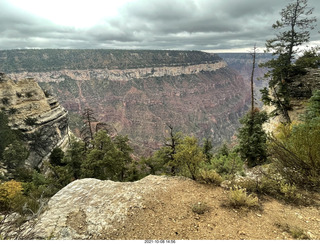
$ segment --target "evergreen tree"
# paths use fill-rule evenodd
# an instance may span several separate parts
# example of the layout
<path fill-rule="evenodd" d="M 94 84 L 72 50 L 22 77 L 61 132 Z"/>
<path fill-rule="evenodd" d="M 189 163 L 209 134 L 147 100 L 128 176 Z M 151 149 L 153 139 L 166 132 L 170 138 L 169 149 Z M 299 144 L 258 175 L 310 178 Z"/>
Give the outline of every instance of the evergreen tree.
<path fill-rule="evenodd" d="M 132 159 L 130 153 L 134 150 L 129 146 L 128 142 L 129 140 L 127 136 L 117 135 L 119 136 L 116 136 L 113 142 L 118 150 L 119 152 L 118 160 L 118 164 L 120 167 L 119 177 L 119 181 L 124 181 L 126 176 L 127 170 L 128 172 L 132 162 Z"/>
<path fill-rule="evenodd" d="M 89 142 L 89 141 L 93 140 L 93 134 L 94 136 L 92 125 L 92 123 L 97 121 L 95 117 L 94 118 L 94 113 L 92 109 L 88 108 L 86 108 L 82 114 L 82 117 L 84 121 L 85 125 L 81 130 L 80 135 L 81 133 L 81 137 L 87 145 Z"/>
<path fill-rule="evenodd" d="M 308 121 L 309 121 L 318 117 L 320 117 L 320 90 L 316 90 L 313 95 L 309 100 L 309 102 L 306 111 L 305 116 L 305 120 Z"/>
<path fill-rule="evenodd" d="M 309 30 L 314 28 L 314 22 L 316 22 L 316 18 L 312 17 L 313 18 L 308 17 L 312 14 L 313 8 L 308 9 L 307 0 L 295 0 L 294 2 L 289 4 L 286 8 L 282 9 L 281 13 L 281 20 L 276 22 L 272 27 L 280 32 L 274 38 L 266 41 L 267 52 L 270 52 L 277 57 L 261 65 L 270 69 L 270 71 L 265 74 L 265 77 L 270 79 L 269 86 L 272 92 L 272 97 L 266 87 L 262 91 L 261 89 L 263 102 L 268 105 L 273 104 L 276 108 L 276 112 L 282 114 L 288 124 L 291 122 L 288 112 L 290 109 L 290 101 L 287 90 L 288 83 L 290 83 L 294 75 L 296 75 L 297 70 L 292 63 L 296 52 L 295 48 L 309 41 L 310 35 Z"/>
<path fill-rule="evenodd" d="M 51 164 L 54 165 L 64 166 L 65 164 L 62 160 L 64 156 L 64 153 L 61 148 L 57 147 L 53 149 L 49 157 L 50 161 Z"/>
<path fill-rule="evenodd" d="M 85 161 L 86 157 L 85 150 L 85 146 L 84 142 L 80 140 L 76 140 L 75 138 L 71 138 L 70 142 L 69 147 L 66 152 L 63 161 L 66 165 L 72 169 L 74 179 L 79 179 L 81 175 L 81 166 L 84 161 Z"/>
<path fill-rule="evenodd" d="M 19 137 L 16 131 L 12 130 L 8 125 L 8 118 L 6 114 L 2 112 L 0 112 L 0 159 L 4 158 L 3 157 L 3 153 L 6 147 L 10 144 L 19 139 Z"/>
<path fill-rule="evenodd" d="M 213 156 L 212 152 L 211 152 L 213 148 L 212 143 L 209 139 L 210 138 L 206 138 L 205 140 L 204 138 L 203 153 L 204 154 L 206 158 L 206 162 L 209 163 L 210 163 L 211 159 Z"/>
<path fill-rule="evenodd" d="M 177 151 L 174 155 L 174 160 L 173 162 L 180 171 L 180 174 L 192 178 L 194 181 L 198 175 L 198 172 L 202 163 L 205 161 L 205 157 L 200 147 L 199 147 L 197 139 L 194 137 L 190 137 L 186 136 L 177 147 Z"/>
<path fill-rule="evenodd" d="M 263 123 L 267 121 L 268 117 L 266 112 L 260 112 L 256 107 L 255 110 L 248 113 L 239 121 L 243 125 L 239 130 L 238 136 L 239 140 L 239 151 L 242 159 L 247 161 L 249 167 L 253 167 L 257 165 L 261 164 L 266 161 L 267 155 L 267 149 L 266 144 L 267 136 L 265 132 L 262 127 Z"/>

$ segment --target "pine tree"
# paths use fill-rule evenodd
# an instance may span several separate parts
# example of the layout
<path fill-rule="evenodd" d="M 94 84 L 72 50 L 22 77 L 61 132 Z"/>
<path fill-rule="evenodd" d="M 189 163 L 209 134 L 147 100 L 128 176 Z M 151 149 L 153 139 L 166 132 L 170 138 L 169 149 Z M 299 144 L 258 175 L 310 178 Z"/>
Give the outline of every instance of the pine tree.
<path fill-rule="evenodd" d="M 263 129 L 262 125 L 267 121 L 268 117 L 266 112 L 260 112 L 256 107 L 254 110 L 247 113 L 240 121 L 243 126 L 239 130 L 238 136 L 239 140 L 239 151 L 242 159 L 247 161 L 249 167 L 253 167 L 257 165 L 261 164 L 265 162 L 267 157 L 267 148 L 266 144 L 267 136 Z"/>
<path fill-rule="evenodd" d="M 269 83 L 269 87 L 272 92 L 272 96 L 271 97 L 267 88 L 262 90 L 262 99 L 265 104 L 269 105 L 271 104 L 276 106 L 276 112 L 282 114 L 288 124 L 291 122 L 288 112 L 290 109 L 290 99 L 287 90 L 288 83 L 292 82 L 292 77 L 296 74 L 297 70 L 292 64 L 297 47 L 304 43 L 308 42 L 310 38 L 310 30 L 314 28 L 315 17 L 308 17 L 313 13 L 313 8 L 308 9 L 307 0 L 297 0 L 288 5 L 280 12 L 281 20 L 272 25 L 273 29 L 279 30 L 279 32 L 274 39 L 267 40 L 266 44 L 267 52 L 270 52 L 277 57 L 261 65 L 270 69 L 270 71 L 266 73 L 265 78 L 270 79 Z"/>

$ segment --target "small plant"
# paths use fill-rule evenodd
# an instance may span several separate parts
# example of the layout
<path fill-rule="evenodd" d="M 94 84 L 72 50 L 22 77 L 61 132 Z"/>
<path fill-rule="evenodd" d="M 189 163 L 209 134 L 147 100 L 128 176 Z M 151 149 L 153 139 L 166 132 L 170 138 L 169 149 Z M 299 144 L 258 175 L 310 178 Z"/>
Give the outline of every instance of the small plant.
<path fill-rule="evenodd" d="M 277 227 L 283 231 L 284 231 L 290 234 L 294 239 L 301 240 L 310 240 L 310 238 L 304 231 L 304 230 L 298 227 L 290 226 L 288 224 L 284 224 L 276 222 L 275 225 Z"/>
<path fill-rule="evenodd" d="M 33 126 L 36 124 L 37 120 L 36 118 L 27 117 L 24 121 L 26 125 Z"/>
<path fill-rule="evenodd" d="M 5 105 L 9 105 L 9 98 L 5 97 L 1 99 L 1 100 L 4 106 Z"/>
<path fill-rule="evenodd" d="M 19 98 L 23 97 L 21 96 L 23 95 L 19 92 L 16 92 L 16 96 Z"/>
<path fill-rule="evenodd" d="M 198 202 L 198 203 L 192 205 L 192 211 L 197 214 L 203 214 L 209 210 L 209 208 L 206 204 L 202 202 Z"/>
<path fill-rule="evenodd" d="M 31 98 L 33 96 L 32 92 L 27 92 L 26 95 L 27 98 Z"/>
<path fill-rule="evenodd" d="M 220 185 L 223 180 L 223 179 L 215 170 L 209 169 L 210 170 L 205 169 L 201 169 L 199 172 L 198 180 L 201 182 L 208 183 L 206 184 Z"/>
<path fill-rule="evenodd" d="M 241 188 L 241 187 L 236 186 L 232 189 L 230 190 L 228 198 L 230 206 L 238 208 L 241 207 L 248 207 L 246 208 L 259 207 L 258 198 L 252 194 L 248 195 L 245 188 Z"/>
<path fill-rule="evenodd" d="M 294 184 L 290 184 L 284 183 L 282 182 L 280 185 L 280 192 L 285 196 L 283 196 L 285 200 L 292 202 L 301 202 L 303 197 L 302 196 L 300 193 L 299 194 L 297 188 Z"/>
<path fill-rule="evenodd" d="M 15 114 L 18 110 L 15 108 L 10 108 L 9 111 L 10 116 L 11 115 Z"/>

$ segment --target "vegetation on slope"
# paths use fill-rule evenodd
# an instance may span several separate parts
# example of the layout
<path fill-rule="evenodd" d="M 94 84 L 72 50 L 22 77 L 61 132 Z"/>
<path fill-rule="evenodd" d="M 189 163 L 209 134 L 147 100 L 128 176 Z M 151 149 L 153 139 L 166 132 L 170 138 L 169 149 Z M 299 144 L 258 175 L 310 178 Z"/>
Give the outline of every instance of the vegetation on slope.
<path fill-rule="evenodd" d="M 103 49 L 99 50 L 87 49 L 76 50 L 50 49 L 39 49 L 35 50 L 8 50 L 0 51 L 0 70 L 7 73 L 20 71 L 39 72 L 68 69 L 76 70 L 93 69 L 126 69 L 152 67 L 171 66 L 180 66 L 193 64 L 210 63 L 214 63 L 222 60 L 219 56 L 198 51 L 172 51 L 168 50 L 164 51 L 160 50 L 111 50 Z"/>
<path fill-rule="evenodd" d="M 318 192 L 320 187 L 320 157 L 319 153 L 320 143 L 320 91 L 314 91 L 313 95 L 309 100 L 306 111 L 303 115 L 301 121 L 294 121 L 288 120 L 277 128 L 278 132 L 266 137 L 262 130 L 262 125 L 266 119 L 266 115 L 255 110 L 248 114 L 242 121 L 243 127 L 239 130 L 238 143 L 234 147 L 223 145 L 214 155 L 211 144 L 206 139 L 201 146 L 199 140 L 193 136 L 184 135 L 175 131 L 173 127 L 169 125 L 170 135 L 164 143 L 164 146 L 148 158 L 134 159 L 128 138 L 120 135 L 111 136 L 107 127 L 97 128 L 97 123 L 93 123 L 93 116 L 87 116 L 85 121 L 91 135 L 84 140 L 72 139 L 66 153 L 57 148 L 53 150 L 49 160 L 45 165 L 46 177 L 36 170 L 30 169 L 4 175 L 3 181 L 0 186 L 0 210 L 5 213 L 18 212 L 23 215 L 37 213 L 43 205 L 44 199 L 48 198 L 73 180 L 88 177 L 98 178 L 103 180 L 128 181 L 138 180 L 149 174 L 180 175 L 209 184 L 218 185 L 223 181 L 227 179 L 230 188 L 229 205 L 233 207 L 244 207 L 249 208 L 258 206 L 260 197 L 267 195 L 295 204 L 311 204 L 313 199 L 309 198 L 305 190 Z M 6 116 L 0 112 L 1 139 L 0 159 L 7 163 L 6 159 L 17 160 L 7 165 L 7 169 L 21 161 L 26 150 L 18 147 L 15 133 L 10 130 Z M 298 65 L 303 64 L 304 68 L 311 67 L 319 64 L 319 55 L 313 51 L 309 51 L 296 61 Z M 258 166 L 263 172 L 259 177 L 251 178 L 245 176 L 245 167 Z M 271 83 L 280 84 L 278 69 L 283 70 L 277 66 L 273 66 Z M 305 69 L 296 69 L 296 73 L 290 73 L 290 80 L 305 74 Z M 289 53 L 280 53 L 280 60 L 273 61 L 273 65 L 281 61 L 281 55 L 292 55 L 289 47 Z M 305 4 L 306 0 L 297 0 L 296 4 Z M 286 86 L 281 86 L 282 91 L 286 94 Z M 287 63 L 286 69 L 296 65 Z M 248 135 L 248 131 L 257 133 L 249 133 L 252 137 Z"/>

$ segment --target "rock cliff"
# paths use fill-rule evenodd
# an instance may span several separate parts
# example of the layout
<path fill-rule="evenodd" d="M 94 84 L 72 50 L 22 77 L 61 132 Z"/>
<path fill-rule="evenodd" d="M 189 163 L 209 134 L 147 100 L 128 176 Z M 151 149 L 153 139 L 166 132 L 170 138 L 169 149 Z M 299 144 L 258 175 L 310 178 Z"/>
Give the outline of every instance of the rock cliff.
<path fill-rule="evenodd" d="M 52 149 L 63 144 L 67 143 L 68 133 L 68 113 L 59 103 L 56 98 L 49 94 L 45 94 L 36 81 L 32 78 L 27 78 L 16 81 L 10 80 L 4 73 L 0 73 L 0 92 L 1 110 L 7 113 L 9 117 L 9 125 L 11 128 L 19 130 L 23 132 L 24 140 L 28 143 L 30 154 L 26 161 L 26 164 L 32 167 L 38 167 L 41 162 L 49 155 Z"/>
<path fill-rule="evenodd" d="M 58 95 L 60 103 L 71 113 L 72 117 L 77 117 L 87 107 L 92 108 L 96 114 L 96 119 L 113 125 L 119 133 L 128 135 L 138 153 L 148 153 L 160 147 L 168 135 L 166 123 L 172 125 L 175 130 L 195 135 L 199 138 L 209 137 L 214 145 L 218 145 L 224 140 L 230 139 L 239 125 L 238 119 L 246 111 L 249 98 L 249 84 L 236 72 L 228 67 L 226 63 L 217 55 L 193 51 L 143 51 L 95 50 L 89 51 L 61 50 L 39 51 L 37 60 L 34 50 L 29 55 L 26 49 L 23 53 L 40 66 L 29 67 L 25 61 L 26 57 L 17 53 L 0 53 L 0 57 L 6 61 L 2 68 L 12 72 L 8 75 L 15 79 L 31 76 L 40 81 L 40 86 Z M 9 65 L 13 58 L 20 61 L 13 66 Z M 46 66 L 42 63 L 52 63 L 52 67 Z M 11 71 L 15 66 L 15 72 Z"/>
<path fill-rule="evenodd" d="M 305 75 L 301 75 L 295 78 L 292 83 L 288 83 L 288 89 L 290 97 L 291 110 L 288 113 L 292 121 L 298 121 L 301 119 L 301 115 L 305 112 L 307 102 L 308 102 L 314 91 L 320 90 L 320 69 L 307 69 L 307 73 Z M 280 115 L 269 119 L 268 123 L 264 124 L 264 129 L 268 132 L 273 132 L 277 125 L 282 122 L 285 122 L 285 119 Z M 263 109 L 269 113 L 276 109 L 274 106 L 263 106 Z"/>

